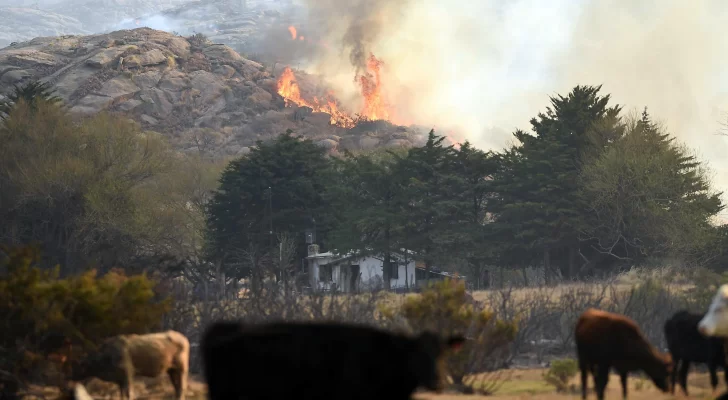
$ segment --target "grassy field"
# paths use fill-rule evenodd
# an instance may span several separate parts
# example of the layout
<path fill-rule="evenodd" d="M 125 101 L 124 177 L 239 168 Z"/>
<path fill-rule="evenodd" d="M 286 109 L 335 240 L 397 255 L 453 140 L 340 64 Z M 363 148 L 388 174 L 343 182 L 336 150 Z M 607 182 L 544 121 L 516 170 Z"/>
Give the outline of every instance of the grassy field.
<path fill-rule="evenodd" d="M 525 370 L 508 370 L 508 378 L 492 396 L 466 395 L 445 393 L 441 394 L 419 393 L 414 397 L 423 400 L 465 400 L 476 399 L 507 400 L 524 399 L 563 400 L 580 398 L 578 376 L 572 380 L 574 392 L 568 393 L 558 393 L 542 379 L 543 369 L 529 369 Z M 629 400 L 658 400 L 663 399 L 686 398 L 680 391 L 675 395 L 661 393 L 649 380 L 636 377 L 629 377 Z M 157 399 L 162 400 L 173 399 L 173 389 L 166 376 L 156 380 L 140 379 L 136 382 L 135 391 L 139 399 Z M 711 392 L 707 373 L 690 373 L 688 380 L 690 394 L 688 398 L 701 400 L 714 398 Z M 89 390 L 95 399 L 115 399 L 120 397 L 118 391 L 113 385 L 94 380 L 89 384 Z M 187 398 L 191 400 L 205 400 L 205 386 L 199 376 L 192 376 L 189 383 Z M 621 389 L 618 376 L 611 375 L 607 391 L 606 399 L 621 399 Z M 720 394 L 726 389 L 720 372 L 720 383 L 716 394 Z M 53 391 L 49 389 L 45 391 L 46 398 L 54 398 Z M 595 394 L 590 391 L 589 399 L 596 399 Z M 593 382 L 590 376 L 589 386 L 593 388 Z"/>

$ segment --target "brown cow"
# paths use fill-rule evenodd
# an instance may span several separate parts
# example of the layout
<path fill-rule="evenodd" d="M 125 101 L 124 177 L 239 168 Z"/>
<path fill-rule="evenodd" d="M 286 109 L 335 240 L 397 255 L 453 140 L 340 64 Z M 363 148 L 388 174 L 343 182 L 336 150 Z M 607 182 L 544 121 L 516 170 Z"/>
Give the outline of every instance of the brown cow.
<path fill-rule="evenodd" d="M 155 378 L 167 373 L 174 387 L 176 400 L 184 400 L 188 377 L 190 346 L 188 339 L 182 334 L 175 331 L 169 331 L 139 335 L 135 334 L 113 336 L 105 340 L 101 345 L 99 349 L 73 368 L 72 381 L 85 381 L 93 376 L 103 380 L 116 383 L 119 387 L 122 399 L 134 400 L 133 385 L 133 377 L 140 376 Z"/>
<path fill-rule="evenodd" d="M 598 399 L 603 400 L 606 386 L 608 382 L 610 368 L 614 368 L 620 376 L 624 399 L 627 397 L 627 376 L 629 372 L 641 370 L 645 372 L 657 387 L 664 392 L 669 391 L 669 383 L 668 379 L 672 370 L 672 360 L 670 355 L 661 353 L 649 343 L 633 320 L 625 316 L 590 308 L 583 313 L 578 320 L 575 329 L 575 339 L 577 348 L 579 367 L 581 371 L 582 399 L 586 399 L 588 371 L 593 374 Z"/>

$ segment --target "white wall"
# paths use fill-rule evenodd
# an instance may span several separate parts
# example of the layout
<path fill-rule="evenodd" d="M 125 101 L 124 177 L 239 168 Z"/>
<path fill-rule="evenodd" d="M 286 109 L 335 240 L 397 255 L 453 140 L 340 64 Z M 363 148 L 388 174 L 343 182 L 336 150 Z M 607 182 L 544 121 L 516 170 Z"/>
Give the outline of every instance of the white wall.
<path fill-rule="evenodd" d="M 376 276 L 378 276 L 380 280 L 383 276 L 383 261 L 376 259 L 372 257 L 351 261 L 349 264 L 354 265 L 358 263 L 360 266 L 362 285 L 366 285 L 368 283 L 372 283 L 371 280 Z M 405 269 L 409 275 L 408 283 L 411 288 L 415 286 L 415 261 L 410 261 L 407 266 L 399 265 L 398 278 L 394 278 L 390 279 L 390 288 L 405 288 L 406 284 Z"/>
<path fill-rule="evenodd" d="M 348 279 L 347 274 L 341 268 L 348 268 L 352 265 L 359 265 L 360 269 L 360 275 L 359 288 L 365 288 L 368 286 L 376 285 L 378 280 L 380 283 L 383 276 L 383 261 L 372 257 L 366 257 L 355 259 L 333 266 L 332 275 L 333 280 L 339 289 L 348 289 L 349 282 L 343 282 Z M 406 288 L 408 283 L 410 288 L 415 287 L 415 262 L 411 260 L 407 266 L 399 265 L 398 277 L 390 279 L 390 288 Z M 325 265 L 331 261 L 331 258 L 318 258 L 310 260 L 309 274 L 311 287 L 321 289 L 330 289 L 330 282 L 319 282 L 319 276 L 320 266 Z M 405 274 L 410 275 L 407 279 Z"/>

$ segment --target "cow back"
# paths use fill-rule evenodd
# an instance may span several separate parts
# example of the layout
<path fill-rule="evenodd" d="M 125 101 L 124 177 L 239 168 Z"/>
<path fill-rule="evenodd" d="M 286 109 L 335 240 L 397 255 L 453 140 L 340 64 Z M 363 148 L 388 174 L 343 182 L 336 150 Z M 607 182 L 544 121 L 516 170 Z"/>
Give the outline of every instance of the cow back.
<path fill-rule="evenodd" d="M 719 338 L 708 338 L 702 335 L 698 330 L 698 324 L 703 317 L 703 314 L 691 313 L 685 310 L 681 310 L 674 314 L 665 324 L 664 331 L 669 350 L 675 359 L 684 359 L 694 362 L 707 363 L 712 361 L 718 365 L 725 365 L 725 361 L 723 351 L 723 340 Z"/>
<path fill-rule="evenodd" d="M 335 324 L 277 323 L 255 326 L 232 325 L 224 322 L 225 326 L 211 326 L 203 339 L 203 362 L 211 400 L 227 398 L 266 399 L 282 398 L 313 399 L 369 399 L 383 396 L 392 399 L 407 399 L 418 384 L 413 372 L 410 355 L 416 350 L 413 339 L 403 336 L 395 335 L 364 326 Z"/>

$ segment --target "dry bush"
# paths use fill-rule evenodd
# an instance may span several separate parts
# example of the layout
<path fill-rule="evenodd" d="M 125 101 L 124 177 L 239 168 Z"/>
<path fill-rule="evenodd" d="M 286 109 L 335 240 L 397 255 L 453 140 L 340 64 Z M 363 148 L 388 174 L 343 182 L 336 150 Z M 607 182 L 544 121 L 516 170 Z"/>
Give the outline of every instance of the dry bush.
<path fill-rule="evenodd" d="M 0 313 L 3 317 L 0 323 L 0 375 L 16 377 L 26 388 L 28 383 L 60 383 L 68 371 L 64 369 L 70 359 L 82 356 L 85 351 L 91 350 L 106 337 L 127 333 L 144 333 L 158 328 L 162 315 L 169 310 L 169 300 L 157 301 L 156 284 L 145 275 L 129 276 L 112 271 L 98 278 L 94 270 L 77 276 L 58 279 L 58 269 L 49 271 L 38 268 L 39 251 L 32 247 L 3 248 L 9 257 L 4 261 L 5 274 L 0 279 Z M 57 363 L 52 358 L 59 359 L 58 352 L 65 358 Z"/>
<path fill-rule="evenodd" d="M 289 282 L 287 291 L 282 283 L 271 280 L 262 283 L 256 290 L 247 290 L 244 297 L 211 294 L 209 300 L 199 300 L 192 294 L 192 288 L 187 286 L 185 291 L 176 295 L 174 308 L 165 319 L 165 327 L 184 333 L 189 339 L 192 346 L 190 361 L 190 370 L 194 373 L 201 373 L 201 361 L 198 349 L 201 336 L 208 325 L 215 320 L 239 320 L 245 323 L 257 323 L 277 321 L 335 321 L 359 323 L 386 328 L 394 324 L 382 319 L 376 309 L 384 297 L 385 293 L 339 294 L 327 294 L 319 292 L 302 294 L 295 282 Z"/>
<path fill-rule="evenodd" d="M 625 315 L 635 320 L 651 343 L 663 350 L 666 346 L 663 330 L 664 322 L 681 308 L 704 313 L 721 279 L 703 272 L 702 280 L 711 280 L 717 284 L 709 285 L 702 283 L 691 285 L 687 284 L 683 274 L 677 283 L 673 278 L 679 274 L 662 271 L 633 269 L 626 274 L 598 282 L 569 283 L 554 287 L 506 288 L 475 293 L 474 297 L 481 300 L 497 312 L 500 317 L 518 324 L 518 332 L 511 346 L 511 352 L 504 367 L 523 362 L 524 358 L 533 359 L 542 365 L 551 358 L 575 355 L 574 326 L 579 316 L 588 308 L 596 308 Z"/>
<path fill-rule="evenodd" d="M 488 393 L 494 392 L 502 381 L 500 373 L 493 373 L 498 367 L 499 361 L 507 350 L 509 342 L 516 336 L 516 323 L 503 321 L 491 309 L 485 308 L 471 300 L 462 281 L 446 279 L 427 287 L 420 295 L 406 298 L 401 307 L 381 306 L 382 314 L 388 319 L 396 321 L 400 325 L 403 319 L 408 328 L 416 333 L 427 330 L 439 333 L 444 336 L 456 334 L 465 334 L 469 339 L 464 346 L 463 350 L 449 357 L 447 364 L 456 388 L 468 392 L 478 390 Z"/>
<path fill-rule="evenodd" d="M 187 38 L 188 42 L 192 45 L 192 47 L 198 48 L 205 45 L 210 42 L 209 41 L 208 37 L 202 33 L 195 33 Z"/>

